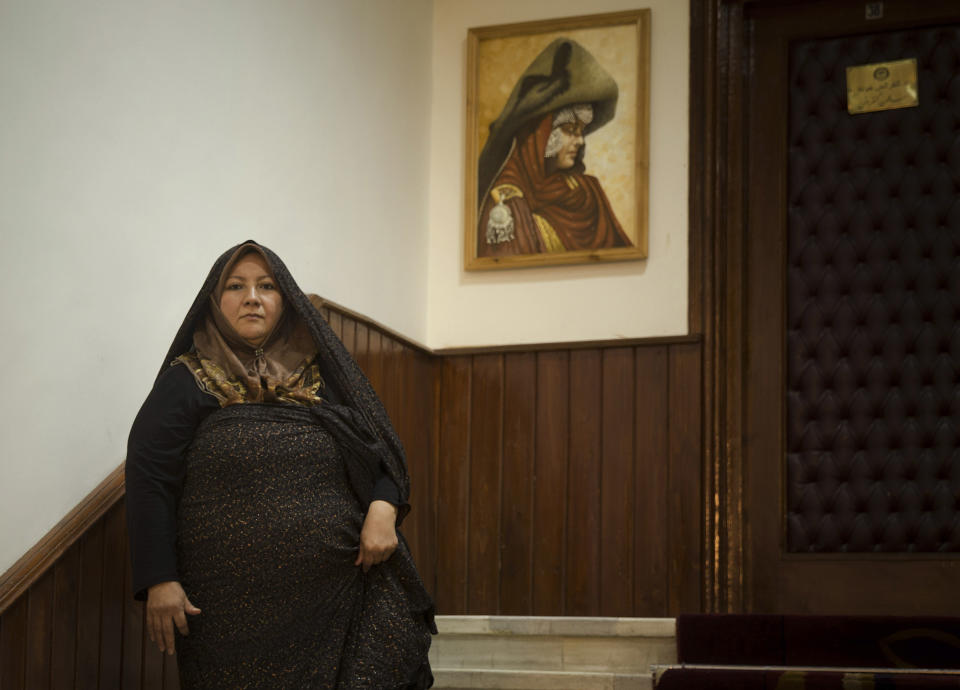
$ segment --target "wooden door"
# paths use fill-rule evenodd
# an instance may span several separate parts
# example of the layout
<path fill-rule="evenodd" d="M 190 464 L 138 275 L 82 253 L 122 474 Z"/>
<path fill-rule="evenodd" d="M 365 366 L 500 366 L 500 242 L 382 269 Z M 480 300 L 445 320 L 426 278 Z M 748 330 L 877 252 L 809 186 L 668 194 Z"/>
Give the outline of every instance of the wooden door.
<path fill-rule="evenodd" d="M 949 314 L 910 314 L 901 297 L 926 281 L 953 300 L 960 266 L 960 207 L 954 202 L 924 216 L 922 201 L 933 194 L 960 196 L 960 76 L 931 87 L 930 64 L 959 73 L 960 2 L 830 2 L 750 3 L 744 5 L 745 50 L 744 305 L 743 320 L 744 610 L 774 613 L 960 615 L 960 453 L 955 432 L 960 422 L 960 333 L 954 300 Z M 942 112 L 917 119 L 917 111 L 885 116 L 837 114 L 836 94 L 819 95 L 810 82 L 836 80 L 836 72 L 859 60 L 868 63 L 918 57 L 922 107 L 939 98 Z M 938 343 L 943 355 L 928 373 L 910 372 L 911 347 L 921 347 L 928 319 L 954 319 Z M 842 307 L 810 317 L 803 306 L 818 295 L 846 305 L 857 291 L 873 291 L 858 314 Z M 951 137 L 953 144 L 934 154 L 936 169 L 929 180 L 911 172 L 930 152 L 930 137 Z M 871 243 L 872 222 L 879 231 L 900 222 L 899 239 Z M 913 375 L 918 397 L 911 403 L 890 392 Z M 797 232 L 828 233 L 834 240 L 813 240 L 814 249 L 798 246 Z M 836 433 L 807 433 L 819 415 L 829 416 Z M 812 286 L 790 271 L 811 261 L 817 277 Z M 937 48 L 924 52 L 916 31 L 934 30 Z M 804 328 L 822 331 L 827 344 L 805 341 L 795 333 Z M 911 414 L 933 416 L 932 431 L 917 431 Z M 811 68 L 799 66 L 810 50 L 827 55 Z M 891 198 L 911 194 L 907 211 L 895 211 Z M 864 168 L 899 171 L 873 182 Z M 830 157 L 841 148 L 851 151 L 847 168 Z M 954 251 L 952 272 L 937 263 L 946 251 Z M 828 153 L 805 158 L 802 149 L 810 145 Z M 908 135 L 898 122 L 915 122 L 920 129 Z M 875 364 L 885 359 L 901 360 L 903 368 Z M 917 459 L 922 453 L 937 455 L 926 467 Z M 881 339 L 860 336 L 871 329 L 886 333 Z M 850 338 L 833 337 L 841 321 Z M 889 325 L 890 311 L 908 322 Z M 806 211 L 810 203 L 822 206 L 815 214 Z M 871 274 L 875 261 L 887 267 Z M 854 237 L 868 238 L 856 249 Z M 915 266 L 910 274 L 898 260 Z M 796 402 L 805 394 L 815 403 Z"/>

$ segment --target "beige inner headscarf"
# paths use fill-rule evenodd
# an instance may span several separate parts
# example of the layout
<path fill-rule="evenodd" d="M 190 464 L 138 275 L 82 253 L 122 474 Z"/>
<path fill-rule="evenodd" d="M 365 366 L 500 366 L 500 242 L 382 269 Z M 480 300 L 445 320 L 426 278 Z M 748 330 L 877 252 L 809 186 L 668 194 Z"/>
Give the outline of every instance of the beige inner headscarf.
<path fill-rule="evenodd" d="M 324 386 L 319 367 L 314 361 L 318 349 L 307 327 L 293 310 L 284 309 L 274 328 L 259 346 L 252 346 L 236 332 L 221 311 L 219 304 L 227 280 L 237 262 L 248 253 L 258 253 L 269 268 L 270 262 L 258 245 L 246 244 L 239 247 L 228 261 L 210 298 L 208 315 L 193 334 L 194 351 L 176 358 L 189 367 L 201 388 L 216 397 L 222 406 L 248 402 L 287 402 L 309 405 L 320 403 L 319 390 Z"/>

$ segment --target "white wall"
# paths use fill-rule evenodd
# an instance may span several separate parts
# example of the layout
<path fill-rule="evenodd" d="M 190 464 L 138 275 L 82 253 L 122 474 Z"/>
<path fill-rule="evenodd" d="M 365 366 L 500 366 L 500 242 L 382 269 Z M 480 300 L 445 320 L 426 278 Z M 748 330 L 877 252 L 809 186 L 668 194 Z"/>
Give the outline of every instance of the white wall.
<path fill-rule="evenodd" d="M 0 573 L 11 565 L 123 460 L 128 429 L 182 317 L 213 260 L 229 245 L 253 237 L 279 252 L 302 285 L 423 341 L 426 335 L 427 209 L 432 9 L 431 0 L 207 0 L 203 2 L 127 0 L 0 0 L 0 267 L 3 391 L 0 407 Z"/>
<path fill-rule="evenodd" d="M 434 0 L 432 145 L 430 164 L 429 224 L 430 228 L 427 343 L 434 348 L 672 335 L 687 333 L 687 201 L 689 2 L 676 0 L 600 0 L 588 6 L 578 0 Z M 651 101 L 649 258 L 646 262 L 474 272 L 463 271 L 465 79 L 466 32 L 471 27 L 641 8 L 651 7 Z"/>

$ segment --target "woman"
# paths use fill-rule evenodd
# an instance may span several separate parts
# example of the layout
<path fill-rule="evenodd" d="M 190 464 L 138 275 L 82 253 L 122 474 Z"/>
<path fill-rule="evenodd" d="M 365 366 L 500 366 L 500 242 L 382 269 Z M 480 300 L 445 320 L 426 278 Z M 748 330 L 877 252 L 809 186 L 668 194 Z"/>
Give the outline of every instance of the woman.
<path fill-rule="evenodd" d="M 519 78 L 500 116 L 491 125 L 489 135 L 478 162 L 479 219 L 477 237 L 479 257 L 491 257 L 633 246 L 620 225 L 597 178 L 584 172 L 584 137 L 610 121 L 614 116 L 618 94 L 617 84 L 587 50 L 571 39 L 559 38 L 544 49 Z"/>
<path fill-rule="evenodd" d="M 409 482 L 402 448 L 380 402 L 364 375 L 275 254 L 252 241 L 230 249 L 216 262 L 176 336 L 157 379 L 131 430 L 126 466 L 127 506 L 135 597 L 146 599 L 148 633 L 161 650 L 173 654 L 175 631 L 182 688 L 426 688 L 433 682 L 426 656 L 434 628 L 432 606 L 397 526 L 409 510 Z"/>

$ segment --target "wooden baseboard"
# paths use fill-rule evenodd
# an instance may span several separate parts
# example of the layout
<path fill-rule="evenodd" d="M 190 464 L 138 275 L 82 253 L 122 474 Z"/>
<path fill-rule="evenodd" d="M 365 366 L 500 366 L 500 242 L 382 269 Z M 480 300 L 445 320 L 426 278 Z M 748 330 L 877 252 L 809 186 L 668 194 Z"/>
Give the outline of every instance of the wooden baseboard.
<path fill-rule="evenodd" d="M 50 568 L 71 545 L 125 495 L 124 468 L 122 463 L 40 540 L 0 577 L 0 615 L 23 594 Z"/>

